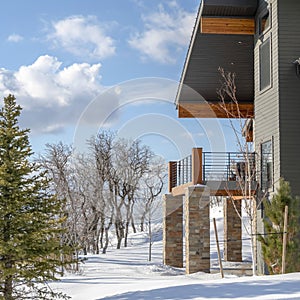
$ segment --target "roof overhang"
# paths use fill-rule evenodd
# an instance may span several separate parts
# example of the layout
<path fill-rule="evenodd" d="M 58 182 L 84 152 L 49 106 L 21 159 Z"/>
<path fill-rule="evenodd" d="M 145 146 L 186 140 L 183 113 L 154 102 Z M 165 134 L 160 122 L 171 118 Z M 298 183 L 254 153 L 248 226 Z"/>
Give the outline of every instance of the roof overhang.
<path fill-rule="evenodd" d="M 254 16 L 257 6 L 257 0 L 203 0 L 199 10 L 188 53 L 186 59 L 176 99 L 176 103 L 179 113 L 179 117 L 213 117 L 226 118 L 228 115 L 221 111 L 219 106 L 220 100 L 217 92 L 221 85 L 221 76 L 219 70 L 220 67 L 229 72 L 236 73 L 235 81 L 237 89 L 236 95 L 240 105 L 240 109 L 244 117 L 253 117 L 254 111 L 253 105 L 254 93 L 254 33 L 255 29 Z M 225 100 L 229 102 L 230 98 Z"/>

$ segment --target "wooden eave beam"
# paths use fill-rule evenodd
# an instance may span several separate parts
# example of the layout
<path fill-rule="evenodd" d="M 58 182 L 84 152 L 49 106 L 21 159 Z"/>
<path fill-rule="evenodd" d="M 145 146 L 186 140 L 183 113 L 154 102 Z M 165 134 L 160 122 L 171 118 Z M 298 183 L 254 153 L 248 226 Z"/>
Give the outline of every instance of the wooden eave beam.
<path fill-rule="evenodd" d="M 193 102 L 180 102 L 178 105 L 178 117 L 181 118 L 254 118 L 254 106 L 253 102 L 241 103 L 238 104 L 238 108 L 235 104 L 230 103 L 226 103 L 225 106 L 221 103 L 212 103 L 206 102 L 208 103 L 199 102 L 201 103 Z"/>
<path fill-rule="evenodd" d="M 228 34 L 251 35 L 255 35 L 255 18 L 237 18 L 213 17 L 209 17 L 201 16 L 201 33 L 210 34 Z"/>

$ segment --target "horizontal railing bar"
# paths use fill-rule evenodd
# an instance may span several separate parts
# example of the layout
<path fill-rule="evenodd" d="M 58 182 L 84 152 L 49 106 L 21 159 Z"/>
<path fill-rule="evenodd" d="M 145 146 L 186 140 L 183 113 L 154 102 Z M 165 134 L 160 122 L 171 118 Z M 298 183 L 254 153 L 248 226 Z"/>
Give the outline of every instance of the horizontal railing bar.
<path fill-rule="evenodd" d="M 219 180 L 236 180 L 233 178 L 239 178 L 244 176 L 250 170 L 246 166 L 248 162 L 251 170 L 249 175 L 252 179 L 252 176 L 256 176 L 255 163 L 255 153 L 251 152 L 247 153 L 239 152 L 220 152 L 202 152 L 202 167 L 201 171 L 203 180 Z M 192 155 L 189 155 L 173 163 L 175 164 L 172 169 L 172 186 L 178 186 L 192 181 L 192 169 L 194 168 L 192 160 Z"/>

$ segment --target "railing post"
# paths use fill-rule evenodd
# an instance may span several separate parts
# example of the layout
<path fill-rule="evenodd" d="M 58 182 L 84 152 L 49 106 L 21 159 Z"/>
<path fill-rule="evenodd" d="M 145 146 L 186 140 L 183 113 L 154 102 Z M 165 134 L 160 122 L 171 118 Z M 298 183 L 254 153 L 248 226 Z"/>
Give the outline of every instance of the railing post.
<path fill-rule="evenodd" d="M 175 161 L 170 161 L 168 164 L 168 190 L 170 194 L 172 192 L 172 188 L 176 186 L 177 180 L 177 162 Z"/>
<path fill-rule="evenodd" d="M 206 181 L 206 154 L 207 153 L 203 152 L 203 156 L 202 167 L 203 171 L 202 172 L 202 180 L 205 181 Z"/>
<path fill-rule="evenodd" d="M 192 151 L 192 184 L 194 185 L 198 184 L 202 184 L 203 180 L 202 175 L 202 148 L 193 148 Z"/>
<path fill-rule="evenodd" d="M 234 163 L 232 157 L 231 159 L 231 154 L 229 151 L 228 156 L 228 160 L 227 165 L 228 163 L 227 168 L 227 176 L 226 180 L 229 181 L 231 176 L 231 173 L 230 172 L 232 163 Z"/>

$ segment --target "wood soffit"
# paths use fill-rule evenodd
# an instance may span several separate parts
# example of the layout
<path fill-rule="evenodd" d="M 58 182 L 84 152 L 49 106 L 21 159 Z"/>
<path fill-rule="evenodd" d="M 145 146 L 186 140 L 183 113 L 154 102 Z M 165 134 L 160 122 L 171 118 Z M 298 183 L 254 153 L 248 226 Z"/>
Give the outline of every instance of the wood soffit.
<path fill-rule="evenodd" d="M 218 69 L 220 67 L 227 71 L 232 72 L 236 74 L 237 99 L 241 102 L 238 110 L 227 103 L 227 108 L 232 118 L 238 118 L 239 113 L 245 118 L 254 118 L 254 112 L 254 43 L 255 25 L 254 12 L 256 11 L 257 1 L 251 0 L 233 0 L 227 1 L 211 0 L 207 0 L 202 2 L 202 7 L 199 11 L 198 17 L 183 71 L 176 99 L 179 118 L 228 118 L 227 114 L 218 102 L 209 99 L 218 100 L 217 91 L 220 86 L 220 75 Z M 191 92 L 187 92 L 185 86 L 193 90 L 207 101 L 195 101 L 197 98 Z M 234 12 L 234 15 L 226 15 L 227 12 Z M 209 14 L 203 14 L 203 12 L 209 12 Z"/>
<path fill-rule="evenodd" d="M 250 35 L 254 35 L 255 31 L 255 22 L 254 18 L 241 18 L 231 17 L 233 18 L 225 17 L 205 17 L 201 17 L 200 32 L 208 34 L 231 34 Z"/>
<path fill-rule="evenodd" d="M 195 103 L 197 102 L 190 103 L 186 102 L 182 102 L 177 106 L 178 112 L 178 117 L 181 118 L 254 118 L 254 106 L 253 102 L 244 102 L 237 105 L 232 103 L 228 103 L 224 104 L 220 102 L 211 103 Z"/>

